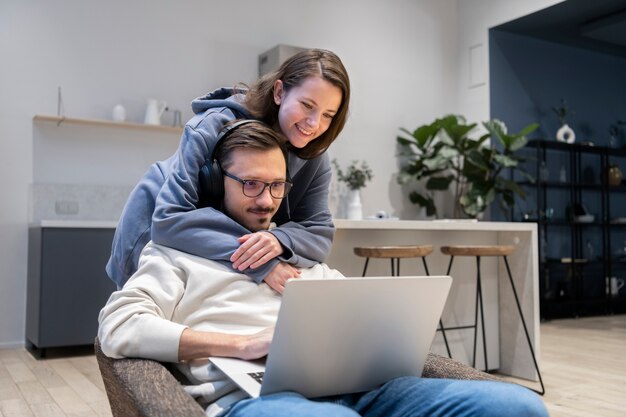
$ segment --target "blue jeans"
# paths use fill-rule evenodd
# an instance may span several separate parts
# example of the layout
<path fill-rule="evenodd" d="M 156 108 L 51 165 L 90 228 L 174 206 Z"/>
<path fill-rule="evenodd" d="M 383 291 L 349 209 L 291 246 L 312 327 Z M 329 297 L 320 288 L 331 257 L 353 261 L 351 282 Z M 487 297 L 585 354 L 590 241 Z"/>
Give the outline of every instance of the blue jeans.
<path fill-rule="evenodd" d="M 365 393 L 351 394 L 311 400 L 292 392 L 279 393 L 254 399 L 244 399 L 234 404 L 224 417 L 280 417 L 284 416 L 313 417 L 401 417 L 452 417 L 499 417 L 504 416 L 549 417 L 541 398 L 531 391 L 516 384 L 487 381 L 472 381 L 403 377 L 392 380 L 379 388 Z"/>

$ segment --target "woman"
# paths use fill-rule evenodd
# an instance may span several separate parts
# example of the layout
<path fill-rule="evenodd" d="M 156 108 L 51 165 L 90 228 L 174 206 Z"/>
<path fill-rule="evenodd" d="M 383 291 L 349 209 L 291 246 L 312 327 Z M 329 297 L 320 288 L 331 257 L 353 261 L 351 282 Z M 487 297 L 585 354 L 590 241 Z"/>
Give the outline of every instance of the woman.
<path fill-rule="evenodd" d="M 261 78 L 249 89 L 220 89 L 193 101 L 192 108 L 196 115 L 187 123 L 177 152 L 167 160 L 154 164 L 131 193 L 116 230 L 107 272 L 120 288 L 136 270 L 140 252 L 150 239 L 157 243 L 225 264 L 246 274 L 259 283 L 263 280 L 275 290 L 281 292 L 287 279 L 298 276 L 298 267 L 309 267 L 325 259 L 332 243 L 334 228 L 328 206 L 328 188 L 331 177 L 331 169 L 328 156 L 325 152 L 344 127 L 347 117 L 350 94 L 349 78 L 341 60 L 332 52 L 313 48 L 297 54 L 285 61 L 279 69 Z M 199 191 L 199 174 L 224 124 L 237 118 L 253 118 L 261 120 L 284 134 L 289 141 L 288 170 L 294 185 L 273 220 L 279 226 L 267 232 L 250 233 L 213 208 L 201 206 L 202 195 Z"/>

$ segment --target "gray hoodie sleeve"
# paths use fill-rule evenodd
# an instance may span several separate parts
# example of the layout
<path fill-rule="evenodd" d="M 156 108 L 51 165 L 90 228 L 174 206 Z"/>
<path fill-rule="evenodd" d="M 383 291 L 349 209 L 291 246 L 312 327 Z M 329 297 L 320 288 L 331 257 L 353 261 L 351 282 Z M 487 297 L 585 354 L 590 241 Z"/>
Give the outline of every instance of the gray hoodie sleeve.
<path fill-rule="evenodd" d="M 316 159 L 304 161 L 296 159 L 295 155 L 290 154 L 290 171 L 293 172 L 296 165 L 302 165 L 292 177 L 294 185 L 288 197 L 287 204 L 283 204 L 275 217 L 275 221 L 280 227 L 271 230 L 286 250 L 279 259 L 301 267 L 310 267 L 316 263 L 325 261 L 330 251 L 335 230 L 328 204 L 329 185 L 331 180 L 332 172 L 328 155 L 324 154 Z"/>

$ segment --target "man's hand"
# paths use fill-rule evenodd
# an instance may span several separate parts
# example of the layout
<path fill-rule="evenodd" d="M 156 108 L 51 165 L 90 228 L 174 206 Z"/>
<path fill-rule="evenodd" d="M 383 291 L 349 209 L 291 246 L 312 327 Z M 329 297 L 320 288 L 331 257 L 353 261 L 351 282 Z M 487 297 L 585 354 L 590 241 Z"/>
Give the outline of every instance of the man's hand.
<path fill-rule="evenodd" d="M 277 238 L 273 234 L 263 231 L 249 234 L 242 236 L 238 240 L 241 245 L 233 254 L 230 259 L 233 264 L 233 268 L 238 270 L 243 271 L 249 267 L 253 269 L 263 265 L 270 260 L 283 253 L 283 249 Z"/>
<path fill-rule="evenodd" d="M 284 290 L 285 286 L 287 280 L 291 278 L 298 278 L 300 275 L 300 271 L 292 265 L 282 262 L 281 262 L 276 265 L 264 279 L 264 280 L 270 287 L 276 291 L 281 294 Z"/>
<path fill-rule="evenodd" d="M 251 335 L 247 336 L 242 343 L 241 352 L 239 356 L 241 359 L 248 360 L 254 360 L 265 356 L 268 354 L 270 345 L 274 334 L 274 328 L 273 326 Z"/>

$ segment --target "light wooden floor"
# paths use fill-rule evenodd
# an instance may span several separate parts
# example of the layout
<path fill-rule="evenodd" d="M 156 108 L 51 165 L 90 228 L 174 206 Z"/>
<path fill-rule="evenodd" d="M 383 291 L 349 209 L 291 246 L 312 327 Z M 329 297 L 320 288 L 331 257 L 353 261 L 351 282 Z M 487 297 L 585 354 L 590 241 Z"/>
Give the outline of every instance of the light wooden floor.
<path fill-rule="evenodd" d="M 552 417 L 626 417 L 626 315 L 550 321 L 541 325 L 542 349 L 541 368 L 547 392 L 544 400 Z M 0 417 L 18 417 L 31 416 L 52 417 L 75 416 L 111 416 L 102 381 L 93 355 L 36 360 L 23 349 L 0 350 Z"/>
<path fill-rule="evenodd" d="M 617 316 L 597 317 L 550 321 L 541 325 L 541 369 L 546 389 L 544 400 L 552 417 L 626 417 L 626 314 Z"/>

